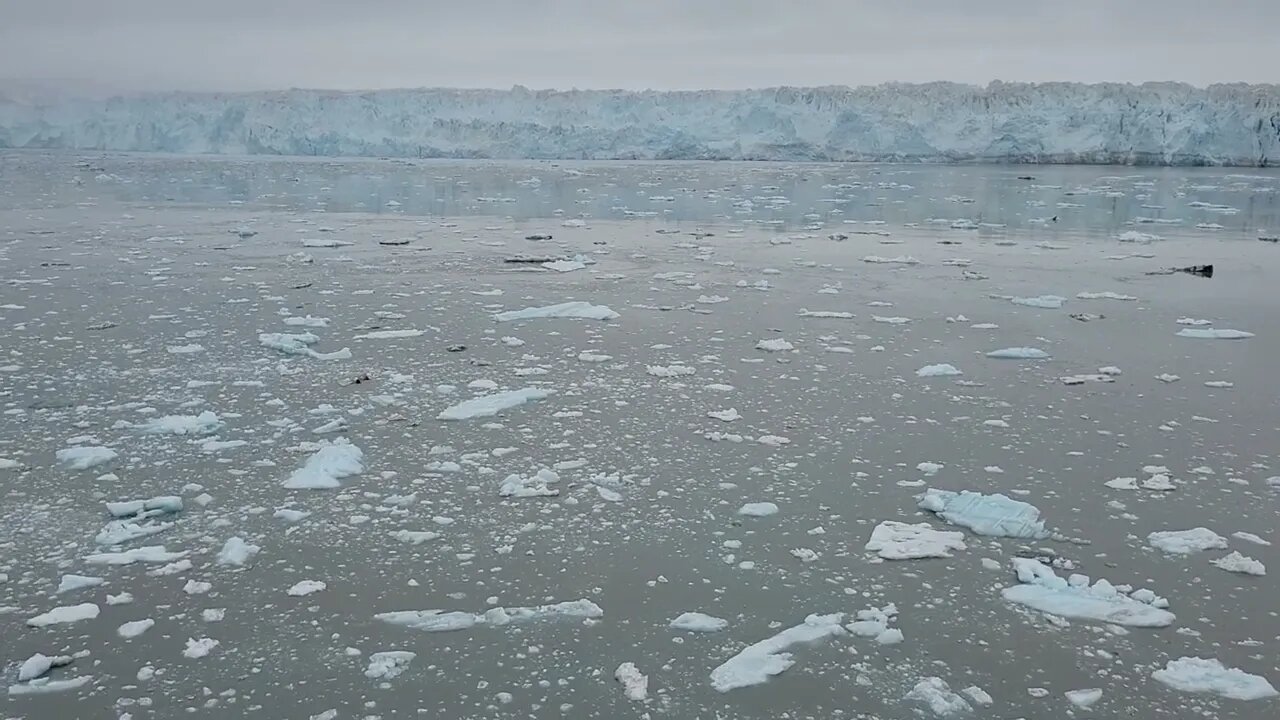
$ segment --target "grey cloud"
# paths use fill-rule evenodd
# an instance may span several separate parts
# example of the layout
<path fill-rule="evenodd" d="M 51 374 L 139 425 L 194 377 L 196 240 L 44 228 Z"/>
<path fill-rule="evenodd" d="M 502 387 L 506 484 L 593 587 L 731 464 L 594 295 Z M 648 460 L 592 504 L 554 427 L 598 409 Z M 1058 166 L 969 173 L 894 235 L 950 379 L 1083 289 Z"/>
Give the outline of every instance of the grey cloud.
<path fill-rule="evenodd" d="M 1280 4 L 1271 0 L 1239 0 L 1213 4 L 1183 0 L 1076 0 L 1072 2 L 1009 0 L 858 2 L 847 0 L 650 0 L 646 2 L 608 2 L 601 0 L 479 0 L 468 2 L 392 0 L 225 0 L 202 2 L 179 0 L 8 0 L 0 28 L 0 76 L 46 80 L 71 79 L 116 89 L 246 90 L 289 87 L 376 88 L 418 86 L 529 87 L 726 88 L 945 80 L 984 83 L 992 79 L 1108 81 L 1181 80 L 1200 85 L 1227 81 L 1272 82 L 1273 30 L 1280 19 Z"/>

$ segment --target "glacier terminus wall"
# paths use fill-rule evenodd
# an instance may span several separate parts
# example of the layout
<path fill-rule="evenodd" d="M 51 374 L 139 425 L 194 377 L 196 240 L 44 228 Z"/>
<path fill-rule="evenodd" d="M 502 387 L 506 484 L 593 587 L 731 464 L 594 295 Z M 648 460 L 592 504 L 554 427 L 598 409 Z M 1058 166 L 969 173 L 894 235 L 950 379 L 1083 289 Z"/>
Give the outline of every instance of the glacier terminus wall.
<path fill-rule="evenodd" d="M 95 100 L 32 101 L 0 95 L 0 147 L 181 153 L 520 159 L 649 159 L 974 162 L 1272 166 L 1280 164 L 1280 86 L 1235 84 L 1198 88 L 1177 83 L 1103 84 L 995 82 L 983 87 L 945 83 L 726 91 L 572 91 L 417 89 L 358 92 L 306 90 L 222 94 L 154 93 Z"/>

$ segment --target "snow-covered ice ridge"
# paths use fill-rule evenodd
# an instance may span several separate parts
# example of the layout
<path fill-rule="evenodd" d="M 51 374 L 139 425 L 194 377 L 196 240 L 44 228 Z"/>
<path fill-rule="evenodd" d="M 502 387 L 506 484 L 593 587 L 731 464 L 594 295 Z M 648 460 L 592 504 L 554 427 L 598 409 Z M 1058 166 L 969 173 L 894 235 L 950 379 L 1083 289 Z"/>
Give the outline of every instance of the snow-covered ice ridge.
<path fill-rule="evenodd" d="M 948 83 L 892 84 L 868 87 L 778 88 L 734 91 L 510 90 L 416 89 L 357 92 L 298 90 L 226 94 L 163 93 L 34 104 L 0 95 L 0 147 L 60 148 L 181 153 L 537 159 L 691 159 L 815 161 L 963 161 L 1264 166 L 1280 163 L 1280 85 L 1226 84 L 1200 88 L 1178 83 L 1114 84 L 996 82 L 984 87 Z"/>

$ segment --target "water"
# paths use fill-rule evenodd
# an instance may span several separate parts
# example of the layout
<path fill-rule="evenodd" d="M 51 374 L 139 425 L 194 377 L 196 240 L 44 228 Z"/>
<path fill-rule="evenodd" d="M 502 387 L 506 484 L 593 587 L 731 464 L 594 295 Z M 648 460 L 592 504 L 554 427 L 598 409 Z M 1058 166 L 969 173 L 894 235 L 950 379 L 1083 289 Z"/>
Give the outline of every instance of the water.
<path fill-rule="evenodd" d="M 1275 542 L 1277 415 L 1274 368 L 1280 324 L 1270 306 L 1280 249 L 1256 239 L 1279 228 L 1276 174 L 1144 169 L 710 164 L 424 163 L 17 154 L 0 157 L 1 455 L 20 467 L 0 470 L 4 663 L 11 669 L 32 654 L 89 653 L 53 677 L 93 676 L 84 689 L 8 699 L 7 714 L 20 717 L 312 717 L 334 708 L 340 717 L 915 717 L 904 697 L 921 677 L 940 676 L 955 691 L 977 684 L 995 698 L 982 717 L 1066 717 L 1066 690 L 1103 688 L 1094 716 L 1270 718 L 1280 704 L 1179 693 L 1150 678 L 1168 659 L 1203 655 L 1280 683 L 1275 577 L 1231 574 L 1209 564 L 1227 549 L 1170 557 L 1146 545 L 1148 532 L 1207 527 L 1270 568 L 1280 567 L 1278 550 L 1231 537 L 1242 530 Z M 973 537 L 951 558 L 880 563 L 862 549 L 875 525 L 889 519 L 956 531 L 915 506 L 924 487 L 1004 493 L 1039 507 L 1055 538 L 1039 541 Z M 1066 558 L 1081 573 L 1156 591 L 1178 617 L 1170 628 L 1119 628 L 1079 619 L 1060 621 L 1002 600 L 1017 555 Z M 848 635 L 792 647 L 795 665 L 762 685 L 717 693 L 709 673 L 740 650 L 818 613 L 853 612 L 892 603 L 906 641 L 888 646 Z M 106 515 L 100 502 L 174 494 L 187 500 L 172 529 L 129 543 L 190 552 L 191 571 L 153 578 L 153 566 L 87 566 Z M 549 619 L 431 634 L 375 620 L 376 612 L 437 609 L 472 613 L 585 599 L 604 610 L 599 620 Z M 286 490 L 280 485 L 321 440 L 345 437 L 364 451 L 365 469 L 334 490 Z M 556 390 L 550 397 L 487 419 L 436 421 L 443 408 L 486 392 L 471 381 Z M 352 349 L 350 361 L 288 357 L 259 345 L 259 333 L 307 331 L 284 316 L 326 317 L 315 350 Z M 204 453 L 204 437 L 142 435 L 132 424 L 207 410 L 227 423 L 215 437 L 248 444 Z M 492 312 L 575 300 L 610 306 L 619 319 L 494 322 Z M 496 492 L 504 478 L 561 464 L 558 498 L 505 499 Z M 54 454 L 84 435 L 120 453 L 114 462 L 79 473 L 56 466 Z M 99 604 L 98 619 L 34 629 L 25 620 L 55 605 Z M 406 672 L 382 685 L 364 675 L 371 652 L 417 652 Z M 1145 478 L 1144 465 L 1166 465 L 1177 491 L 1115 490 L 1103 484 L 1119 476 Z M 594 264 L 565 274 L 502 261 L 511 255 L 586 256 Z M 1177 338 L 1180 317 L 1256 334 L 1238 341 Z M 217 565 L 213 556 L 232 535 L 263 547 L 244 569 Z M 724 632 L 689 635 L 666 627 L 685 610 L 725 618 Z M 649 700 L 628 700 L 612 674 L 625 661 L 649 676 Z M 1022 345 L 1047 350 L 1047 361 L 993 361 L 985 352 Z M 62 573 L 103 576 L 104 586 L 53 596 Z M 1065 386 L 1060 377 L 1120 367 L 1116 382 Z M 120 623 L 152 617 L 157 626 L 132 641 L 116 637 Z M 1005 297 L 1065 296 L 1062 309 L 1026 308 Z M 1213 262 L 1213 279 L 1148 271 Z M 188 637 L 220 641 L 206 658 L 183 657 Z M 918 368 L 953 363 L 963 377 L 916 378 Z M 327 589 L 302 598 L 285 594 L 299 580 L 323 580 Z M 739 517 L 743 503 L 777 503 L 773 517 Z M 356 339 L 389 328 L 423 330 L 414 338 Z M 440 534 L 416 546 L 395 539 L 398 529 Z M 1135 301 L 1077 299 L 1080 291 L 1134 295 Z M 271 516 L 284 506 L 312 513 L 294 524 Z M 1147 244 L 1117 241 L 1128 230 L 1164 236 Z M 757 342 L 782 338 L 796 351 L 765 353 Z M 675 365 L 694 373 L 658 378 L 647 367 Z M 870 256 L 916 258 L 913 266 L 863 262 Z M 303 238 L 352 242 L 336 248 L 303 248 Z M 852 318 L 801 317 L 801 310 L 852 313 Z M 212 583 L 204 595 L 183 592 L 189 579 Z M 742 418 L 727 423 L 706 415 L 732 407 Z M 108 606 L 105 597 L 127 591 L 133 604 Z M 311 431 L 343 416 L 344 432 Z M 923 461 L 944 466 L 932 477 L 916 469 Z M 417 493 L 406 507 L 385 500 Z"/>

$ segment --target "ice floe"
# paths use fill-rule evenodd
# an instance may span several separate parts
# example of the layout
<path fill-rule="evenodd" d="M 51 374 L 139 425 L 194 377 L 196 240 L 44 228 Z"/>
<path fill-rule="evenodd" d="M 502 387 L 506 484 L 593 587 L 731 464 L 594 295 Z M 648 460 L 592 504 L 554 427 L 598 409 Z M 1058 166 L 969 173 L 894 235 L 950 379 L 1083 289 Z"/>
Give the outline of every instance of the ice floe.
<path fill-rule="evenodd" d="M 734 689 L 766 683 L 770 677 L 780 674 L 790 668 L 795 662 L 789 648 L 800 643 L 811 643 L 844 633 L 842 612 L 825 615 L 811 614 L 802 623 L 748 646 L 714 669 L 710 675 L 712 687 L 719 692 L 727 692 Z"/>
<path fill-rule="evenodd" d="M 1045 527 L 1037 508 L 1027 503 L 1011 499 L 1000 493 L 988 495 L 971 491 L 956 492 L 934 489 L 929 489 L 917 497 L 919 508 L 936 513 L 940 518 L 950 524 L 967 528 L 976 534 L 985 536 L 1041 539 L 1049 537 L 1050 533 Z"/>
<path fill-rule="evenodd" d="M 951 550 L 966 550 L 963 533 L 956 531 L 941 531 L 934 528 L 927 523 L 909 524 L 895 521 L 884 521 L 874 528 L 865 549 L 877 553 L 879 557 L 888 560 L 904 560 L 928 558 L 951 558 Z"/>
<path fill-rule="evenodd" d="M 1182 692 L 1212 694 L 1231 699 L 1245 701 L 1258 700 L 1277 696 L 1277 691 L 1265 677 L 1251 674 L 1235 668 L 1227 668 L 1219 660 L 1194 657 L 1183 657 L 1167 662 L 1165 667 L 1152 673 L 1152 678 L 1169 687 Z"/>
<path fill-rule="evenodd" d="M 1013 359 L 1024 360 L 1045 359 L 1049 357 L 1048 353 L 1040 349 L 1028 347 L 1012 347 L 991 351 L 985 354 L 987 357 L 997 359 Z"/>
<path fill-rule="evenodd" d="M 329 489 L 341 487 L 340 479 L 360 474 L 364 471 L 363 454 L 360 448 L 342 438 L 317 449 L 305 462 L 302 467 L 295 470 L 281 485 L 287 489 Z"/>
<path fill-rule="evenodd" d="M 383 622 L 428 632 L 447 632 L 468 629 L 479 625 L 504 626 L 512 623 L 564 619 L 594 620 L 603 616 L 603 610 L 591 600 L 581 600 L 526 607 L 495 607 L 483 613 L 473 613 L 458 611 L 428 610 L 418 611 L 398 611 L 375 614 L 374 618 Z"/>
<path fill-rule="evenodd" d="M 1002 590 L 1002 595 L 1006 600 L 1061 617 L 1088 620 L 1135 627 L 1166 627 L 1175 620 L 1174 614 L 1164 609 L 1168 604 L 1153 593 L 1141 590 L 1126 594 L 1103 578 L 1090 585 L 1088 576 L 1075 574 L 1068 579 L 1059 578 L 1051 568 L 1034 559 L 1014 558 L 1013 563 L 1020 584 L 1007 587 Z"/>
<path fill-rule="evenodd" d="M 1228 541 L 1216 533 L 1204 527 L 1197 527 L 1188 530 L 1172 531 L 1159 531 L 1150 533 L 1147 537 L 1148 544 L 1166 553 L 1173 554 L 1191 554 L 1197 552 L 1214 549 L 1227 549 Z"/>
<path fill-rule="evenodd" d="M 1196 328 L 1184 328 L 1176 333 L 1179 337 L 1198 339 L 1215 339 L 1230 340 L 1245 339 L 1255 337 L 1254 333 L 1232 329 Z"/>
<path fill-rule="evenodd" d="M 60 606 L 30 618 L 25 622 L 30 627 L 44 627 L 59 624 L 67 624 L 97 618 L 100 612 L 99 606 L 93 603 L 83 603 L 72 606 Z"/>
<path fill-rule="evenodd" d="M 523 389 L 500 392 L 467 400 L 447 408 L 437 415 L 438 420 L 463 420 L 494 416 L 506 410 L 520 406 L 528 402 L 548 398 L 554 391 L 537 388 L 525 388 Z"/>
<path fill-rule="evenodd" d="M 530 319 L 557 318 L 600 320 L 612 320 L 620 317 L 618 313 L 603 305 L 595 305 L 582 301 L 573 301 L 549 306 L 525 308 L 520 310 L 497 313 L 492 317 L 499 322 L 506 322 Z"/>
<path fill-rule="evenodd" d="M 698 612 L 685 612 L 673 619 L 668 625 L 672 629 L 704 633 L 723 631 L 728 625 L 728 621 L 721 618 Z"/>
<path fill-rule="evenodd" d="M 352 355 L 349 349 L 345 348 L 329 353 L 320 353 L 309 347 L 319 342 L 320 338 L 312 333 L 291 334 L 287 333 L 263 333 L 258 336 L 259 344 L 264 347 L 275 350 L 287 355 L 302 356 L 320 360 L 339 360 L 350 359 Z"/>

